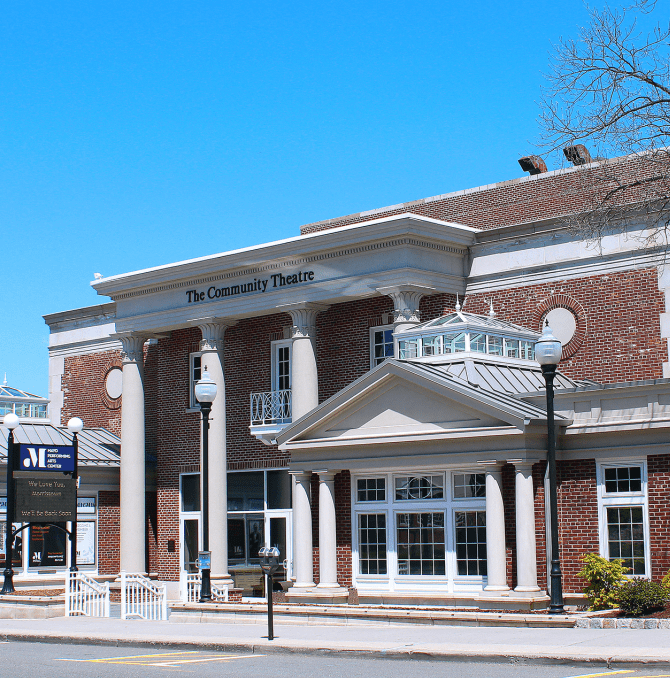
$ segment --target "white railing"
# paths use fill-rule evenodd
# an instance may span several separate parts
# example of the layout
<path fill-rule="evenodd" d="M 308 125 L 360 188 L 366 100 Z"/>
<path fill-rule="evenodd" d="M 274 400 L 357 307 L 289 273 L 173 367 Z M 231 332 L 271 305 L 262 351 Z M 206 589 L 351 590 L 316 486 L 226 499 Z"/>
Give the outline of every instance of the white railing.
<path fill-rule="evenodd" d="M 181 596 L 183 601 L 187 603 L 196 603 L 200 601 L 201 585 L 201 575 L 198 571 L 197 573 L 183 573 L 181 578 L 182 586 Z M 228 587 L 221 587 L 211 584 L 212 602 L 228 602 Z"/>
<path fill-rule="evenodd" d="M 152 582 L 141 574 L 121 572 L 121 619 L 125 620 L 131 617 L 137 617 L 147 620 L 167 620 L 167 593 L 165 584 L 157 585 Z"/>
<path fill-rule="evenodd" d="M 291 390 L 282 390 L 278 391 L 255 393 L 250 393 L 251 415 L 251 426 L 258 426 L 272 424 L 280 424 L 291 423 Z"/>
<path fill-rule="evenodd" d="M 65 616 L 74 616 L 79 615 L 93 617 L 110 617 L 110 594 L 108 581 L 103 584 L 80 572 L 73 572 L 67 571 L 66 576 L 65 599 Z"/>

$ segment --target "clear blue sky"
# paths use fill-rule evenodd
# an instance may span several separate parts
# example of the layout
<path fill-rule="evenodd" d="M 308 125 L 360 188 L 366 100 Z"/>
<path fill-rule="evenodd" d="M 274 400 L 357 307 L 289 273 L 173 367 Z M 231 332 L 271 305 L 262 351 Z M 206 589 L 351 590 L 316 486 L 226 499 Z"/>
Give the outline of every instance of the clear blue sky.
<path fill-rule="evenodd" d="M 575 35 L 587 16 L 581 0 L 380 2 L 253 0 L 245 2 L 173 1 L 59 2 L 7 0 L 0 21 L 0 125 L 0 218 L 2 226 L 2 297 L 0 327 L 0 370 L 14 386 L 47 395 L 48 332 L 41 315 L 107 301 L 89 288 L 94 272 L 110 275 L 297 235 L 301 224 L 521 176 L 517 159 L 531 151 L 537 138 L 537 105 L 552 41 Z"/>

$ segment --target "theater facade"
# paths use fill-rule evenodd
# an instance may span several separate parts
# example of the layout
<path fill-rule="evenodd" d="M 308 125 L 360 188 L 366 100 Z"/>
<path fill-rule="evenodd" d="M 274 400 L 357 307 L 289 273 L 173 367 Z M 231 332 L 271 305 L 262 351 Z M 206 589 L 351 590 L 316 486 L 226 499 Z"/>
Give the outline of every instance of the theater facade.
<path fill-rule="evenodd" d="M 633 236 L 647 227 L 643 219 L 595 244 L 577 237 L 566 225 L 585 165 L 307 225 L 294 238 L 96 280 L 91 284 L 105 300 L 99 305 L 44 316 L 50 328 L 50 417 L 56 425 L 74 416 L 121 437 L 120 489 L 105 495 L 106 511 L 118 515 L 118 537 L 98 546 L 98 573 L 144 572 L 170 583 L 175 597 L 179 580 L 193 570 L 202 539 L 201 416 L 193 387 L 206 370 L 218 386 L 209 433 L 209 507 L 213 581 L 250 597 L 265 595 L 257 552 L 262 545 L 279 546 L 283 563 L 280 577 L 289 600 L 525 608 L 546 606 L 550 539 L 546 487 L 547 418 L 544 383 L 533 347 L 546 320 L 564 345 L 556 386 L 560 542 L 565 594 L 576 601 L 584 586 L 577 575 L 585 552 L 623 558 L 633 574 L 660 579 L 670 567 L 670 378 L 666 297 L 670 284 L 662 253 L 641 248 Z"/>

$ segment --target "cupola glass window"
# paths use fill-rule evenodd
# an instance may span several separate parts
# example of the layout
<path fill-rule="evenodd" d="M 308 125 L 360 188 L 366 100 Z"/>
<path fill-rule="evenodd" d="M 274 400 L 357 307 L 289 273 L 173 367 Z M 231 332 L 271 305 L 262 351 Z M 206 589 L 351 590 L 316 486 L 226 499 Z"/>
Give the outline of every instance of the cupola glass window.
<path fill-rule="evenodd" d="M 533 361 L 535 357 L 534 345 L 538 335 L 528 329 L 509 323 L 497 320 L 494 315 L 482 316 L 458 311 L 417 326 L 398 334 L 399 359 L 431 358 L 461 353 L 474 353 Z"/>

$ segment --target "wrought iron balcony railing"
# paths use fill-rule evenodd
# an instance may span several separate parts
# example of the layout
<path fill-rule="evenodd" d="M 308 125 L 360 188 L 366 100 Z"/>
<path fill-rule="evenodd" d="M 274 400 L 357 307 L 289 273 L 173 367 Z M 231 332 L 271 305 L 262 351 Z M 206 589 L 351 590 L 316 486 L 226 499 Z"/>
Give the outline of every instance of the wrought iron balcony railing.
<path fill-rule="evenodd" d="M 277 424 L 286 424 L 291 423 L 291 390 L 280 390 L 267 392 L 251 393 L 250 397 L 251 413 L 251 426 L 261 426 Z"/>

